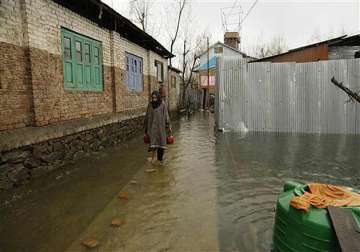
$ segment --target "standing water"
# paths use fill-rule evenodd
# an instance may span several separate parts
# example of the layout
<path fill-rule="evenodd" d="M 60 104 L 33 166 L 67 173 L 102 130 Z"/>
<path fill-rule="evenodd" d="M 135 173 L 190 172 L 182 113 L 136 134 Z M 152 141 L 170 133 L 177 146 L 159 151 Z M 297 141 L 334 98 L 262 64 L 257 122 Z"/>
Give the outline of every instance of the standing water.
<path fill-rule="evenodd" d="M 292 179 L 308 182 L 312 181 L 345 185 L 355 187 L 359 187 L 360 141 L 359 136 L 329 135 L 308 135 L 237 133 L 217 133 L 213 131 L 213 117 L 206 114 L 198 114 L 189 120 L 181 120 L 175 124 L 175 142 L 166 153 L 166 162 L 162 165 L 152 165 L 146 161 L 146 147 L 142 143 L 140 137 L 128 143 L 127 147 L 115 148 L 82 160 L 64 169 L 72 172 L 42 179 L 21 189 L 23 191 L 32 191 L 24 198 L 8 203 L 9 195 L 0 195 L 2 200 L 0 208 L 0 251 L 85 251 L 81 244 L 82 239 L 93 238 L 100 242 L 99 251 L 270 251 L 271 247 L 275 202 L 285 180 Z M 114 218 L 124 220 L 124 224 L 117 228 L 113 228 L 109 225 Z M 128 193 L 129 199 L 119 199 L 118 193 Z"/>

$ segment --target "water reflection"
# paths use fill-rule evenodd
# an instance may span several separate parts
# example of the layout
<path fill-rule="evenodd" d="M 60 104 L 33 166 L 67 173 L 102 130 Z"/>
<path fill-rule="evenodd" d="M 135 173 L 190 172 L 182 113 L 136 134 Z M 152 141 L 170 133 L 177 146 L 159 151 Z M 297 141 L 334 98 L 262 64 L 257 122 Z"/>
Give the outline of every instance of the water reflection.
<path fill-rule="evenodd" d="M 245 136 L 233 133 L 218 134 L 215 150 L 217 178 L 219 238 L 221 251 L 267 251 L 271 249 L 272 230 L 274 215 L 274 208 L 277 196 L 281 191 L 284 180 L 291 179 L 307 182 L 313 181 L 351 186 L 355 187 L 359 186 L 360 137 L 356 136 L 332 135 L 306 135 L 259 133 L 249 133 Z"/>
<path fill-rule="evenodd" d="M 0 251 L 85 251 L 80 244 L 81 239 L 92 237 L 100 241 L 99 251 L 262 251 L 269 251 L 271 247 L 274 208 L 277 196 L 281 192 L 284 181 L 290 179 L 338 184 L 359 187 L 360 141 L 359 136 L 326 135 L 257 134 L 217 133 L 213 130 L 213 117 L 205 113 L 199 113 L 186 120 L 181 120 L 175 124 L 175 143 L 166 153 L 165 166 L 155 166 L 156 173 L 147 173 L 146 169 L 153 168 L 146 160 L 146 148 L 140 137 L 130 142 L 126 148 L 115 148 L 77 162 L 68 168 L 78 167 L 77 171 L 58 180 L 49 178 L 45 178 L 29 186 L 33 192 L 30 196 L 7 208 L 0 206 Z M 108 226 L 114 217 L 124 219 L 126 223 L 119 228 L 112 228 Z M 119 200 L 117 196 L 119 192 L 128 192 L 131 198 L 127 201 Z M 128 183 L 134 179 L 137 183 Z"/>

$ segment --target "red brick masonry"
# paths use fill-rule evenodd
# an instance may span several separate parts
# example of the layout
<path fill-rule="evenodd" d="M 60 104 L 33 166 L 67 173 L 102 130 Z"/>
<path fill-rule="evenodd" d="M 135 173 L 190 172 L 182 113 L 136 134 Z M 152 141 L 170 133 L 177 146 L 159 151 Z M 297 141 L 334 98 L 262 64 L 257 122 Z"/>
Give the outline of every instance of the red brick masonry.
<path fill-rule="evenodd" d="M 64 90 L 62 59 L 59 55 L 51 54 L 44 50 L 33 48 L 30 49 L 1 42 L 0 43 L 0 104 L 1 108 L 0 113 L 0 131 L 30 126 L 41 126 L 79 118 L 87 118 L 96 115 L 105 114 L 113 112 L 121 112 L 136 109 L 145 110 L 148 101 L 149 87 L 149 80 L 155 85 L 154 79 L 144 74 L 144 92 L 133 92 L 127 91 L 123 81 L 124 79 L 124 71 L 117 67 L 103 66 L 103 76 L 104 90 L 100 92 L 76 91 Z"/>

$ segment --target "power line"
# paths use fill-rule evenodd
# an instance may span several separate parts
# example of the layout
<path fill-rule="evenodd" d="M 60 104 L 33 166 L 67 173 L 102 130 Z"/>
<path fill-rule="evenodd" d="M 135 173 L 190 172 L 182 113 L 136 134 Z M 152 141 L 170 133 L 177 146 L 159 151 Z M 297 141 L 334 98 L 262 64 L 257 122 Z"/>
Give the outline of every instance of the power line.
<path fill-rule="evenodd" d="M 250 8 L 248 12 L 246 13 L 245 17 L 241 20 L 240 25 L 243 23 L 248 16 L 255 6 L 257 4 L 258 0 L 255 0 L 255 1 L 251 7 Z"/>
<path fill-rule="evenodd" d="M 232 7 L 231 8 L 230 12 L 228 14 L 230 15 L 232 11 L 235 7 L 238 1 L 239 0 L 235 0 Z"/>

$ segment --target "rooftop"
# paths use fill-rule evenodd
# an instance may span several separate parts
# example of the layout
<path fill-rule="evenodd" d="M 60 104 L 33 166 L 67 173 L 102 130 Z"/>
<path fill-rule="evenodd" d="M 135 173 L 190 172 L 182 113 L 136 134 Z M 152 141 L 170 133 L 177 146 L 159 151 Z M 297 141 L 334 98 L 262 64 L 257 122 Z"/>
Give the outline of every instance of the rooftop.
<path fill-rule="evenodd" d="M 96 23 L 101 27 L 114 31 L 118 32 L 121 36 L 134 43 L 146 49 L 154 52 L 165 58 L 171 58 L 175 56 L 171 53 L 162 45 L 155 39 L 150 35 L 145 32 L 138 27 L 129 20 L 120 14 L 110 7 L 99 0 L 51 0 L 90 20 Z"/>
<path fill-rule="evenodd" d="M 216 46 L 219 45 L 223 46 L 232 50 L 236 53 L 240 54 L 244 57 L 248 57 L 248 55 L 247 54 L 236 49 L 219 41 L 215 43 L 208 48 L 211 49 Z M 206 50 L 199 55 L 200 56 L 201 56 L 205 54 L 206 52 L 207 54 L 207 50 Z"/>
<path fill-rule="evenodd" d="M 330 39 L 321 41 L 303 46 L 292 49 L 289 50 L 283 53 L 274 55 L 251 61 L 252 62 L 258 62 L 271 59 L 280 56 L 288 54 L 294 52 L 302 50 L 307 48 L 321 46 L 319 45 L 327 44 L 330 46 L 345 46 L 360 45 L 360 34 L 356 34 L 354 35 L 344 35 Z"/>

